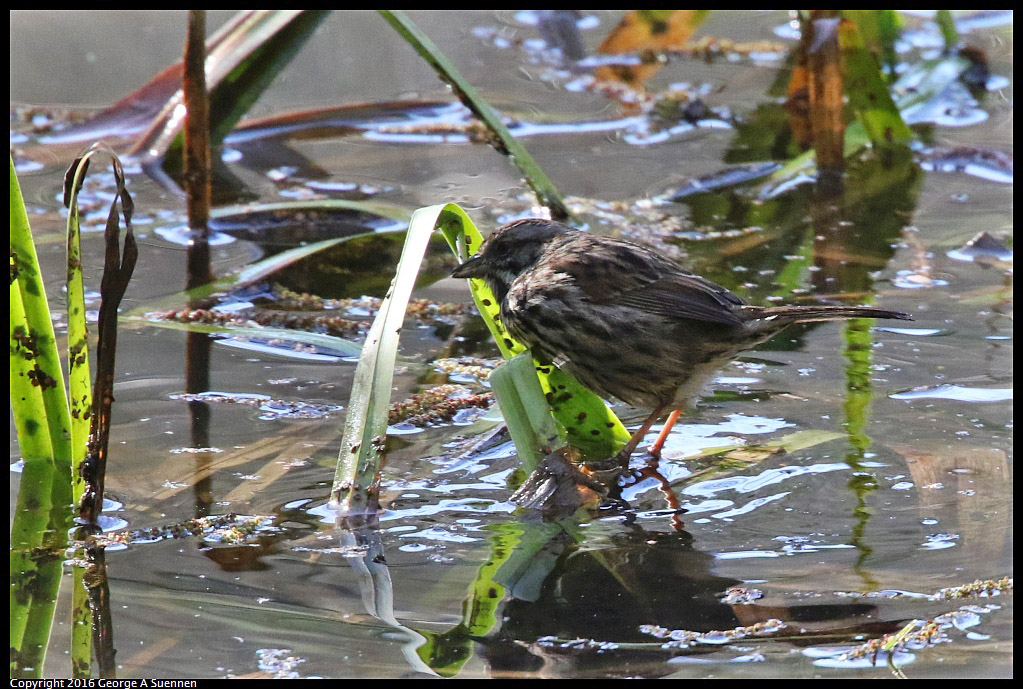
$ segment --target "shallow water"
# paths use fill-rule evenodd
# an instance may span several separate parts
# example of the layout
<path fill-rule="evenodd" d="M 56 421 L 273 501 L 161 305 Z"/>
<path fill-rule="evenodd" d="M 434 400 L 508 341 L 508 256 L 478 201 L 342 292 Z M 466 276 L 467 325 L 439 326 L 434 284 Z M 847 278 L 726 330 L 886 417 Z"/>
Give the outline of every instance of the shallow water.
<path fill-rule="evenodd" d="M 933 601 L 904 595 L 857 596 L 852 593 L 899 591 L 918 594 L 1012 574 L 1012 253 L 985 263 L 962 249 L 985 230 L 1012 248 L 1011 161 L 1008 180 L 957 165 L 926 165 L 905 183 L 870 185 L 884 174 L 866 165 L 851 168 L 845 198 L 832 208 L 815 202 L 806 184 L 766 199 L 705 192 L 661 208 L 682 223 L 673 237 L 633 225 L 626 234 L 661 247 L 748 299 L 767 304 L 789 281 L 820 294 L 857 293 L 859 302 L 911 312 L 916 322 L 869 329 L 832 322 L 790 330 L 726 367 L 666 445 L 662 460 L 622 490 L 631 511 L 599 514 L 587 521 L 545 524 L 517 514 L 508 500 L 518 464 L 509 441 L 465 457 L 455 435 L 477 435 L 494 426 L 496 410 L 473 422 L 389 436 L 379 531 L 340 534 L 326 505 L 354 363 L 333 357 L 319 360 L 214 342 L 209 368 L 212 391 L 322 405 L 316 418 L 290 418 L 258 405 L 183 401 L 186 333 L 127 320 L 120 336 L 108 490 L 110 527 L 142 529 L 228 512 L 273 517 L 255 541 L 243 546 L 160 538 L 107 552 L 119 677 L 321 676 L 590 677 L 886 677 L 886 667 L 835 659 L 832 651 L 895 631 L 908 622 L 979 605 L 947 633 L 951 642 L 906 652 L 896 660 L 910 677 L 1012 676 L 1012 597 Z M 604 96 L 579 90 L 537 49 L 531 15 L 417 13 L 412 16 L 499 108 L 521 121 L 526 144 L 563 193 L 601 200 L 667 198 L 692 180 L 744 159 L 729 122 L 711 116 L 649 136 Z M 515 171 L 489 147 L 454 136 L 398 136 L 378 127 L 353 135 L 286 141 L 286 147 L 229 142 L 225 158 L 261 202 L 290 200 L 323 191 L 353 192 L 413 208 L 443 201 L 459 202 L 485 230 L 529 209 Z M 13 12 L 11 102 L 109 105 L 178 56 L 185 22 L 181 13 L 77 15 Z M 335 13 L 256 106 L 256 116 L 331 104 L 416 98 L 448 100 L 435 77 L 375 14 Z M 136 169 L 130 176 L 143 251 L 123 311 L 156 303 L 184 287 L 184 252 L 170 231 L 184 221 L 182 204 Z M 1012 25 L 976 18 L 966 39 L 987 51 L 992 75 L 1005 77 L 968 118 L 934 127 L 933 145 L 1012 152 Z M 54 310 L 63 271 L 61 179 L 74 151 L 11 133 Z M 674 61 L 652 80 L 652 89 L 679 82 L 697 85 L 709 106 L 743 116 L 763 102 L 783 60 Z M 428 362 L 455 353 L 495 354 L 467 324 L 464 340 L 450 343 L 450 324 L 407 328 L 394 401 L 446 380 Z M 714 13 L 701 32 L 743 41 L 783 39 L 786 13 Z M 667 648 L 643 626 L 716 633 L 772 619 L 788 626 L 743 639 L 709 634 L 685 648 Z M 258 244 L 247 237 L 214 246 L 214 272 L 225 275 L 280 247 L 278 237 Z M 62 621 L 51 643 L 46 676 L 67 676 L 67 624 Z M 468 301 L 462 282 L 443 279 L 415 293 L 439 301 Z M 592 52 L 618 17 L 602 13 L 584 23 L 583 40 Z M 725 590 L 736 585 L 764 592 L 753 602 L 722 602 Z M 911 16 L 917 52 L 927 50 L 934 26 Z M 85 234 L 86 266 L 100 265 L 101 236 Z M 705 457 L 707 448 L 732 448 L 727 473 Z M 668 506 L 664 484 L 675 484 L 680 515 Z M 591 214 L 591 231 L 612 234 L 618 230 Z M 822 225 L 844 229 L 815 242 Z M 641 413 L 622 408 L 626 423 L 638 423 Z M 442 107 L 431 123 L 458 113 Z M 12 426 L 11 461 L 19 459 Z M 789 452 L 753 451 L 781 445 Z"/>

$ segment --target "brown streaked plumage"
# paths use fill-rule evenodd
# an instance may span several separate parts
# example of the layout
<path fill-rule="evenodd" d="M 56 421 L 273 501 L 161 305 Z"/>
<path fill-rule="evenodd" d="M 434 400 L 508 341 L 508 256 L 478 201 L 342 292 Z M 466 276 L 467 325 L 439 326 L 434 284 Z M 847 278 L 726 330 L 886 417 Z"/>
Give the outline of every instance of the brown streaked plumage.
<path fill-rule="evenodd" d="M 484 279 L 500 302 L 501 318 L 511 334 L 530 347 L 537 358 L 565 369 L 597 394 L 654 410 L 619 456 L 624 463 L 657 418 L 668 409 L 676 410 L 652 449 L 656 455 L 678 413 L 715 371 L 742 351 L 759 344 L 792 323 L 865 317 L 912 320 L 905 313 L 860 306 L 794 306 L 760 307 L 747 304 L 726 289 L 686 270 L 651 249 L 619 239 L 592 235 L 558 223 L 537 219 L 515 221 L 500 228 L 485 241 L 478 253 L 454 270 L 453 277 Z"/>

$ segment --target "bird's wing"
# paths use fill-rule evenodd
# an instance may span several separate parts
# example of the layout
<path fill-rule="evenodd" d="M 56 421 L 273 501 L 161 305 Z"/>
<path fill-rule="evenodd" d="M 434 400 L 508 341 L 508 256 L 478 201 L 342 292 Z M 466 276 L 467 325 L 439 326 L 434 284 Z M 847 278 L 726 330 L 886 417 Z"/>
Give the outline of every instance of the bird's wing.
<path fill-rule="evenodd" d="M 736 326 L 742 325 L 743 321 L 734 309 L 743 303 L 729 291 L 699 277 L 682 274 L 673 274 L 655 282 L 623 292 L 617 299 L 617 303 L 669 318 L 693 320 Z"/>
<path fill-rule="evenodd" d="M 630 307 L 667 318 L 693 320 L 735 326 L 743 325 L 738 310 L 745 303 L 726 289 L 710 281 L 682 269 L 672 261 L 643 247 L 615 242 L 600 247 L 602 251 L 588 251 L 576 253 L 561 269 L 570 275 L 594 304 L 613 304 Z"/>

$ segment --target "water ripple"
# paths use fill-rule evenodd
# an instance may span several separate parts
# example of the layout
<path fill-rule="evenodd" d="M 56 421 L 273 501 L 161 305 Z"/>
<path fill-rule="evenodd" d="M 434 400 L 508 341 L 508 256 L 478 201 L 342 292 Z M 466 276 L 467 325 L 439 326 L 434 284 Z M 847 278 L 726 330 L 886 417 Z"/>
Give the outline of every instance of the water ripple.
<path fill-rule="evenodd" d="M 1013 400 L 1013 388 L 980 388 L 946 384 L 935 386 L 927 386 L 889 395 L 891 399 L 911 400 L 918 399 L 943 399 L 968 402 L 997 402 Z"/>

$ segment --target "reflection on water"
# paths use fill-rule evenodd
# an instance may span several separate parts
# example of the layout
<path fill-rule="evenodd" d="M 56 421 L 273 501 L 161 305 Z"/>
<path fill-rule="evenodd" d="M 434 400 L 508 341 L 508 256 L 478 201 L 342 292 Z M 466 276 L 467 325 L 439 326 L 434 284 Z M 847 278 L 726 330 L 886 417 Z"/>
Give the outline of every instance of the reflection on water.
<path fill-rule="evenodd" d="M 950 644 L 905 647 L 894 659 L 911 676 L 938 676 L 949 667 L 978 676 L 1011 675 L 1011 599 L 935 602 L 929 592 L 1012 571 L 1012 445 L 1011 162 L 1011 82 L 986 81 L 1004 93 L 952 93 L 971 120 L 930 124 L 933 147 L 912 160 L 850 162 L 843 184 L 824 193 L 803 176 L 780 187 L 758 186 L 796 151 L 781 102 L 789 67 L 757 59 L 669 62 L 649 88 L 683 87 L 707 102 L 702 117 L 658 125 L 591 90 L 570 53 L 545 55 L 539 13 L 446 15 L 426 13 L 413 16 L 505 113 L 563 192 L 601 199 L 582 208 L 590 230 L 648 242 L 755 303 L 868 303 L 912 312 L 912 328 L 857 322 L 794 327 L 722 370 L 688 420 L 671 434 L 660 462 L 645 467 L 621 491 L 627 506 L 553 524 L 518 516 L 508 498 L 523 478 L 510 443 L 499 434 L 472 453 L 463 449 L 494 429 L 496 416 L 389 437 L 377 528 L 345 532 L 327 500 L 354 363 L 347 352 L 249 338 L 226 340 L 131 321 L 121 333 L 106 521 L 113 528 L 156 528 L 207 515 L 247 513 L 274 525 L 249 543 L 215 545 L 193 538 L 140 540 L 106 554 L 119 677 L 500 676 L 504 677 L 740 676 L 753 660 L 757 676 L 778 675 L 885 676 L 849 651 L 914 619 L 940 618 Z M 254 121 L 232 134 L 222 162 L 243 186 L 230 200 L 371 199 L 410 209 L 442 199 L 461 202 L 485 228 L 533 212 L 505 161 L 471 139 L 464 110 L 394 48 L 392 31 L 368 14 L 328 20 L 291 69 L 259 102 L 256 114 L 298 113 Z M 396 225 L 383 215 L 282 216 L 234 214 L 212 224 L 233 242 L 210 241 L 213 270 L 223 276 L 292 245 Z M 139 211 L 159 228 L 146 241 L 126 307 L 147 307 L 184 288 L 183 210 L 138 169 L 128 173 Z M 400 241 L 379 233 L 359 252 L 339 251 L 274 276 L 283 286 L 331 297 L 383 293 Z M 61 276 L 63 221 L 56 203 L 65 162 L 29 128 L 11 135 L 45 272 Z M 428 363 L 465 354 L 493 356 L 478 321 L 454 319 L 406 327 L 394 401 L 456 379 Z M 785 13 L 730 14 L 711 14 L 706 32 L 743 40 L 791 40 Z M 1011 26 L 1001 14 L 990 24 L 963 17 L 958 27 L 988 50 L 992 77 L 1011 73 Z M 12 61 L 27 43 L 42 46 L 57 17 L 12 14 Z M 463 285 L 445 279 L 440 253 L 418 295 L 441 302 L 467 300 Z M 578 38 L 590 53 L 618 16 L 603 13 L 578 16 Z M 160 28 L 117 36 L 142 56 L 153 36 L 177 36 L 177 18 L 157 18 Z M 941 45 L 930 23 L 899 45 L 900 60 Z M 48 670 L 62 676 L 66 641 L 58 631 L 51 644 Z M 338 44 L 375 67 L 338 69 Z M 85 263 L 98 266 L 102 244 L 85 235 Z M 724 632 L 757 625 L 771 633 L 731 638 Z M 702 641 L 662 649 L 664 643 L 708 632 Z M 738 587 L 763 594 L 738 601 L 725 593 Z M 102 38 L 103 25 L 62 34 Z M 909 591 L 913 596 L 858 596 L 877 591 Z M 259 282 L 251 292 L 267 295 L 280 286 Z M 103 201 L 102 183 L 82 196 Z"/>
<path fill-rule="evenodd" d="M 997 402 L 1013 400 L 1013 390 L 1002 388 L 974 388 L 956 385 L 939 385 L 915 389 L 910 391 L 889 395 L 893 399 L 902 399 L 907 400 L 931 398 L 953 400 L 967 402 Z"/>

